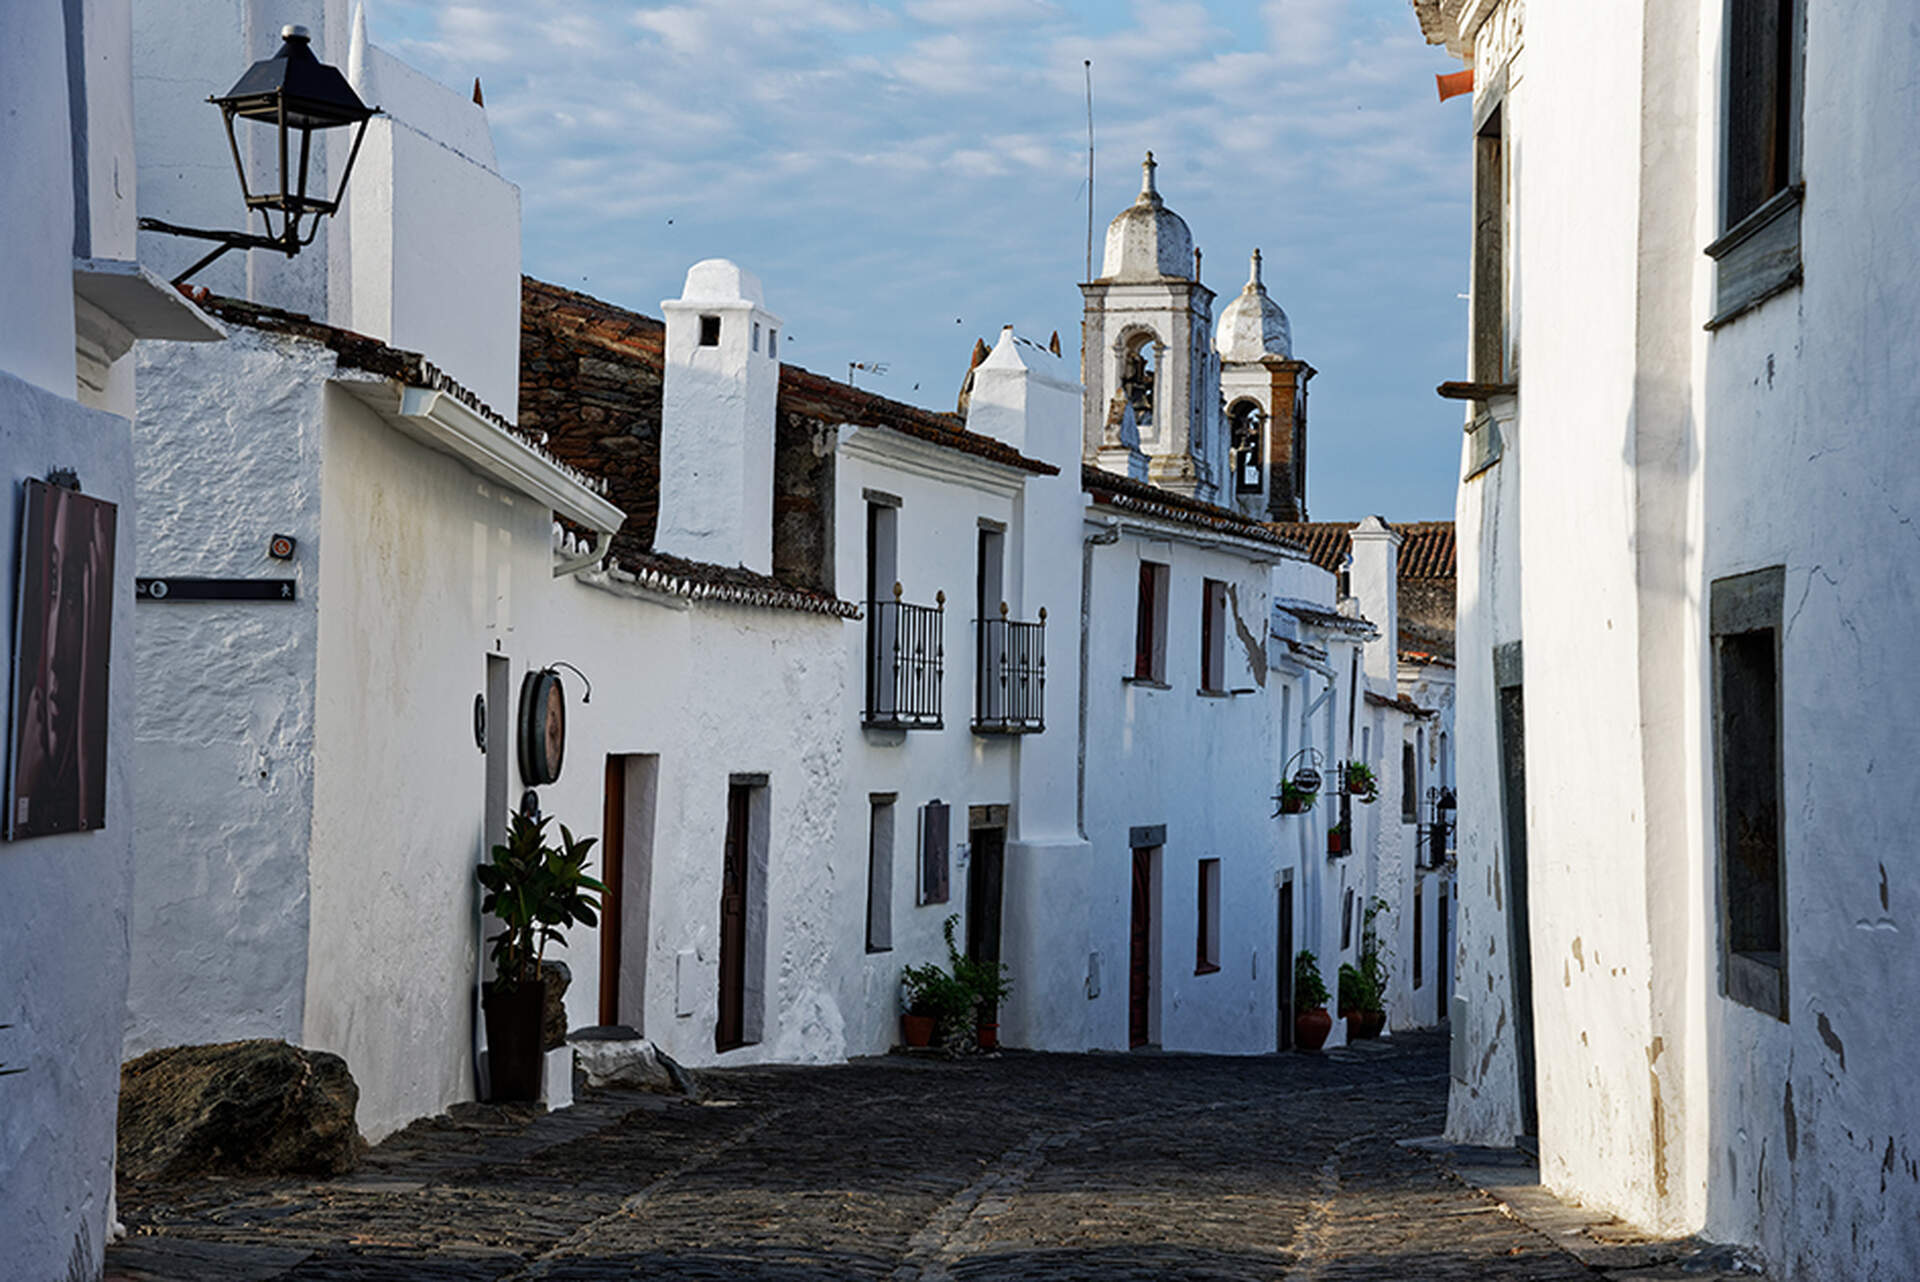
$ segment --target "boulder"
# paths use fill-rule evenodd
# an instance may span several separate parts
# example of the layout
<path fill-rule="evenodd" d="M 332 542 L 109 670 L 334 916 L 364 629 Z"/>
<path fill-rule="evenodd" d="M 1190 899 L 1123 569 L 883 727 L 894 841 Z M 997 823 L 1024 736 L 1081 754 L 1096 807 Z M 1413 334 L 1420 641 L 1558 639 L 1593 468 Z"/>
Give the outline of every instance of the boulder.
<path fill-rule="evenodd" d="M 203 1174 L 341 1174 L 354 1168 L 365 1146 L 354 1122 L 359 1091 L 342 1057 L 264 1039 L 212 1045 L 182 1046 L 153 1051 L 123 1065 L 117 1136 L 118 1174 L 139 1182 Z"/>
<path fill-rule="evenodd" d="M 542 961 L 540 965 L 542 978 L 545 982 L 545 1009 L 542 1028 L 542 1049 L 548 1051 L 562 1048 L 568 1041 L 568 1027 L 564 999 L 571 982 L 571 972 L 566 963 L 558 961 Z"/>
<path fill-rule="evenodd" d="M 697 1096 L 697 1088 L 684 1069 L 633 1029 L 623 1024 L 578 1029 L 568 1038 L 578 1065 L 587 1075 L 588 1085 L 593 1088 L 616 1086 Z"/>

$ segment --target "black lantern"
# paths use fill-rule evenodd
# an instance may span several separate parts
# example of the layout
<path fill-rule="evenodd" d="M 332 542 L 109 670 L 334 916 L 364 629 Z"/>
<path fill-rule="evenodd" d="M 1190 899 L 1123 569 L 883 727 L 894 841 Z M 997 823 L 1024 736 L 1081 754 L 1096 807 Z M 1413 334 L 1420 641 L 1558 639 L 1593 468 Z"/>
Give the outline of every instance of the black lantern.
<path fill-rule="evenodd" d="M 146 218 L 139 220 L 143 229 L 221 242 L 218 247 L 173 279 L 176 285 L 234 248 L 278 249 L 291 258 L 315 238 L 321 217 L 338 211 L 368 123 L 380 108 L 367 108 L 338 69 L 318 61 L 311 50 L 308 29 L 293 24 L 282 29 L 283 44 L 274 57 L 254 63 L 226 95 L 208 99 L 221 109 L 245 204 L 264 218 L 267 234 L 193 229 Z M 353 143 L 334 193 L 309 193 L 313 135 L 320 130 L 356 127 Z M 277 177 L 256 193 L 246 171 L 235 119 L 254 121 L 277 131 Z"/>

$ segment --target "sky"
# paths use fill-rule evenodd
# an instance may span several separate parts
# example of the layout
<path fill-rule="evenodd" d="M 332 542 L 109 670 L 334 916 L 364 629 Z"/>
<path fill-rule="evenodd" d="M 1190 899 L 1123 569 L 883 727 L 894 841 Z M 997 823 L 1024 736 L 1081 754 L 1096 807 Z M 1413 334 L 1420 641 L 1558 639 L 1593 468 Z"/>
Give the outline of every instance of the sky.
<path fill-rule="evenodd" d="M 1154 150 L 1162 196 L 1191 226 L 1217 313 L 1245 284 L 1250 250 L 1262 249 L 1267 289 L 1291 319 L 1295 355 L 1319 371 L 1310 386 L 1307 503 L 1314 519 L 1451 519 L 1462 413 L 1432 389 L 1465 373 L 1469 165 L 1467 98 L 1439 104 L 1432 76 L 1458 64 L 1424 42 L 1407 0 L 889 0 L 367 0 L 370 38 L 451 86 L 481 81 L 502 172 L 522 191 L 526 272 L 654 316 L 681 288 L 687 266 L 707 256 L 729 257 L 762 278 L 769 309 L 784 319 L 783 358 L 844 380 L 851 362 L 886 365 L 853 381 L 899 400 L 951 411 L 974 343 L 1008 325 L 1043 342 L 1055 331 L 1076 369 L 1087 229 L 1086 59 L 1093 62 L 1095 266 L 1106 223 L 1138 193 L 1143 152 Z"/>

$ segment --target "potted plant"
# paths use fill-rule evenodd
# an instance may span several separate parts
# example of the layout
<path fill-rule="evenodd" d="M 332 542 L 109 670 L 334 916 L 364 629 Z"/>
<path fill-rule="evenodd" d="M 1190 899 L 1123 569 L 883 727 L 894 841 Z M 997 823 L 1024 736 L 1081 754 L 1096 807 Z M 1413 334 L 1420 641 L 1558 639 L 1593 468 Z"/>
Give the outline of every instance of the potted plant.
<path fill-rule="evenodd" d="M 1371 1000 L 1360 1007 L 1362 1038 L 1378 1037 L 1385 1025 L 1384 999 L 1387 991 L 1389 975 L 1387 963 L 1389 950 L 1382 944 L 1375 920 L 1391 907 L 1385 898 L 1375 896 L 1363 911 L 1360 951 L 1357 968 L 1365 981 Z"/>
<path fill-rule="evenodd" d="M 1298 814 L 1306 812 L 1313 806 L 1317 794 L 1289 779 L 1282 781 L 1280 796 L 1280 814 Z"/>
<path fill-rule="evenodd" d="M 1004 963 L 970 958 L 960 953 L 954 937 L 959 915 L 953 913 L 942 926 L 954 977 L 968 997 L 968 1012 L 973 1017 L 976 1043 L 981 1050 L 993 1050 L 998 1048 L 997 1006 L 1011 993 Z"/>
<path fill-rule="evenodd" d="M 560 847 L 548 845 L 545 830 L 550 818 L 515 813 L 510 822 L 506 843 L 493 847 L 490 862 L 479 865 L 477 876 L 485 891 L 481 910 L 500 919 L 502 930 L 490 938 L 496 977 L 483 985 L 483 1009 L 487 1033 L 490 1097 L 497 1101 L 538 1099 L 541 1075 L 545 986 L 540 967 L 548 942 L 565 943 L 564 928 L 575 924 L 596 925 L 603 884 L 586 872 L 585 865 L 597 838 L 578 839 L 562 824 Z"/>
<path fill-rule="evenodd" d="M 924 965 L 904 967 L 902 974 L 903 994 L 906 1009 L 901 1018 L 903 1043 L 912 1049 L 931 1046 L 944 1025 L 950 1027 L 971 1009 L 971 999 L 955 977 L 937 964 L 928 963 Z"/>
<path fill-rule="evenodd" d="M 1351 963 L 1342 963 L 1339 973 L 1339 992 L 1341 1013 L 1346 1022 L 1349 1041 L 1358 1041 L 1378 1036 L 1384 1021 L 1379 988 L 1367 973 Z"/>
<path fill-rule="evenodd" d="M 1327 835 L 1327 850 L 1330 857 L 1348 853 L 1351 834 L 1350 821 L 1343 821 L 1329 828 Z"/>
<path fill-rule="evenodd" d="M 1302 1051 L 1317 1052 L 1323 1047 L 1332 1027 L 1332 1017 L 1326 1008 L 1328 993 L 1321 977 L 1317 956 L 1310 950 L 1301 950 L 1296 956 L 1294 974 L 1294 1002 L 1297 1010 L 1294 1025 L 1296 1047 Z"/>
<path fill-rule="evenodd" d="M 1365 804 L 1370 804 L 1376 800 L 1378 793 L 1378 783 L 1372 768 L 1363 761 L 1349 761 L 1345 768 L 1345 780 L 1347 791 L 1355 800 Z"/>

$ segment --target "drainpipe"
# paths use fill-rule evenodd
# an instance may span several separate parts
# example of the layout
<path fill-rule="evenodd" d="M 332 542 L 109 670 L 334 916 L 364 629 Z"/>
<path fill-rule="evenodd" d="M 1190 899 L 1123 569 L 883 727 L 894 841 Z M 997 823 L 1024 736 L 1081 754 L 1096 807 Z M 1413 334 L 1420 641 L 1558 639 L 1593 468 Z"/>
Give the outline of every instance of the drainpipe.
<path fill-rule="evenodd" d="M 1108 516 L 1100 529 L 1084 536 L 1078 657 L 1079 673 L 1078 726 L 1076 784 L 1076 833 L 1083 842 L 1087 837 L 1085 822 L 1087 744 L 1089 709 L 1090 626 L 1091 616 L 1093 547 L 1117 544 L 1121 532 L 1118 520 Z"/>

